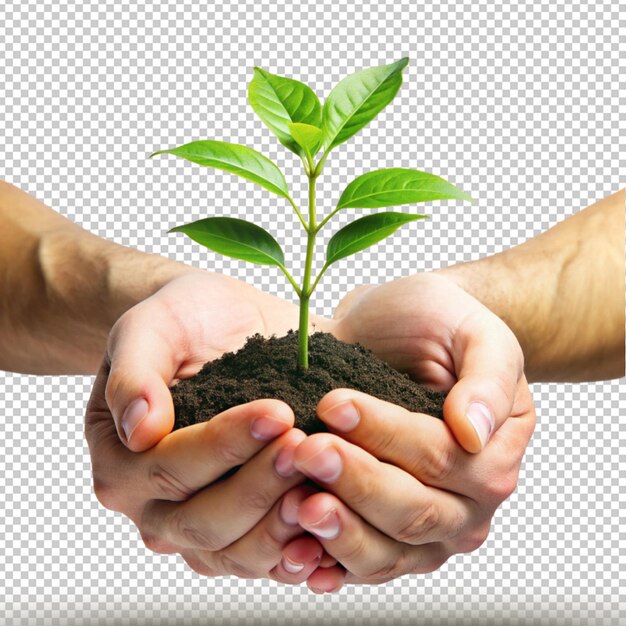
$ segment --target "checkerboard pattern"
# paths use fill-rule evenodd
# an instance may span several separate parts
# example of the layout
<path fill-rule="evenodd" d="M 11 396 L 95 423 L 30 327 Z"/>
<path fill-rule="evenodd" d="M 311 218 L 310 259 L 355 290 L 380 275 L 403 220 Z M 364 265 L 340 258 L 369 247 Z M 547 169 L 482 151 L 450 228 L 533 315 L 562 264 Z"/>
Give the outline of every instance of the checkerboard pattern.
<path fill-rule="evenodd" d="M 151 161 L 145 157 L 154 150 L 206 137 L 249 144 L 279 162 L 296 196 L 303 199 L 299 164 L 255 117 L 245 98 L 254 65 L 309 82 L 322 97 L 347 73 L 409 55 L 411 60 L 400 95 L 366 130 L 332 153 L 319 202 L 326 210 L 351 178 L 374 167 L 413 167 L 438 173 L 477 197 L 479 204 L 439 203 L 429 208 L 432 220 L 407 227 L 383 245 L 333 266 L 315 297 L 315 310 L 328 315 L 352 284 L 377 282 L 490 254 L 524 241 L 626 183 L 626 6 L 621 2 L 445 0 L 425 5 L 407 0 L 351 3 L 340 0 L 303 1 L 289 7 L 264 0 L 211 3 L 166 0 L 156 3 L 121 3 L 114 0 L 5 0 L 0 6 L 0 174 L 95 233 L 121 243 L 234 275 L 280 296 L 292 297 L 278 271 L 220 258 L 179 237 L 164 235 L 170 226 L 211 214 L 246 216 L 271 230 L 280 241 L 299 241 L 299 225 L 286 204 L 246 182 L 167 157 Z M 271 582 L 200 578 L 177 557 L 148 553 L 130 521 L 99 506 L 91 490 L 89 457 L 81 428 L 91 377 L 34 377 L 0 373 L 0 412 L 3 422 L 0 450 L 0 616 L 6 625 L 243 623 L 572 624 L 626 624 L 626 391 L 623 380 L 581 385 L 538 385 L 533 388 L 540 422 L 524 463 L 517 493 L 497 512 L 489 541 L 476 553 L 454 557 L 436 574 L 403 578 L 379 587 L 347 587 L 337 595 L 322 597 Z M 284 246 L 289 261 L 302 255 L 300 243 Z M 348 213 L 337 217 L 335 228 L 349 221 Z"/>

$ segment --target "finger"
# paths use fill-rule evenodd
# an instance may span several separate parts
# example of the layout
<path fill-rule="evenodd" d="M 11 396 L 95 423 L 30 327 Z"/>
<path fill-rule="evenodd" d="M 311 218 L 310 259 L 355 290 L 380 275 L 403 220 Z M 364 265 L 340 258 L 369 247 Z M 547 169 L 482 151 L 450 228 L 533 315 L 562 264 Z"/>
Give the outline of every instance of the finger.
<path fill-rule="evenodd" d="M 467 496 L 479 502 L 496 502 L 498 506 L 510 490 L 512 479 L 516 478 L 522 458 L 535 424 L 535 415 L 527 385 L 523 382 L 519 386 L 511 418 L 494 435 L 489 445 L 480 455 L 471 455 L 461 448 L 445 422 L 426 415 L 410 412 L 401 407 L 354 390 L 336 389 L 325 395 L 318 405 L 318 413 L 330 430 L 385 462 L 397 466 L 427 485 Z"/>
<path fill-rule="evenodd" d="M 523 356 L 518 343 L 512 332 L 503 323 L 485 322 L 482 316 L 473 315 L 465 320 L 453 338 L 452 353 L 458 381 L 451 389 L 444 403 L 444 418 L 459 442 L 468 452 L 475 453 L 483 450 L 492 435 L 511 415 L 518 383 L 523 375 Z"/>
<path fill-rule="evenodd" d="M 335 566 L 319 567 L 307 578 L 307 587 L 313 592 L 318 594 L 331 593 L 337 592 L 343 587 L 346 576 L 346 571 L 340 564 Z"/>
<path fill-rule="evenodd" d="M 183 503 L 155 500 L 146 505 L 141 525 L 143 535 L 157 537 L 164 541 L 186 548 L 212 551 L 221 550 L 246 534 L 259 522 L 285 492 L 303 481 L 302 475 L 294 471 L 285 476 L 281 475 L 276 468 L 280 455 L 293 455 L 293 450 L 306 436 L 301 430 L 291 429 L 268 445 L 230 477 L 206 488 Z"/>
<path fill-rule="evenodd" d="M 395 540 L 413 545 L 442 541 L 458 534 L 470 521 L 474 512 L 474 503 L 468 498 L 424 485 L 411 475 L 397 467 L 380 461 L 366 451 L 332 434 L 321 433 L 309 436 L 295 449 L 294 464 L 297 469 L 339 497 L 342 501 L 371 525 Z"/>
<path fill-rule="evenodd" d="M 323 549 L 318 541 L 310 535 L 305 535 L 294 540 L 283 549 L 281 561 L 269 572 L 269 577 L 280 582 L 284 582 L 292 584 L 299 584 L 305 581 L 319 565 L 323 553 Z M 299 527 L 300 533 L 304 532 Z"/>
<path fill-rule="evenodd" d="M 166 436 L 153 448 L 142 455 L 139 462 L 144 479 L 138 484 L 140 491 L 151 499 L 173 500 L 177 501 L 184 500 L 194 493 L 221 477 L 229 470 L 243 464 L 253 457 L 271 441 L 291 428 L 294 422 L 294 412 L 285 402 L 269 399 L 261 399 L 231 408 L 217 415 L 209 421 L 182 428 Z"/>
<path fill-rule="evenodd" d="M 252 530 L 226 548 L 217 552 L 199 551 L 194 553 L 208 568 L 223 575 L 234 575 L 244 578 L 268 577 L 283 583 L 298 584 L 304 581 L 317 566 L 323 551 L 318 541 L 311 537 L 302 537 L 304 530 L 296 523 L 285 521 L 282 511 L 293 509 L 315 492 L 314 488 L 307 486 L 299 486 L 287 492 Z"/>
<path fill-rule="evenodd" d="M 438 566 L 442 556 L 442 544 L 434 543 L 418 546 L 411 546 L 396 541 L 369 525 L 345 505 L 341 500 L 329 493 L 318 493 L 310 497 L 300 505 L 298 519 L 301 526 L 316 536 L 327 552 L 337 559 L 342 566 L 353 575 L 371 582 L 386 580 L 411 572 Z"/>
<path fill-rule="evenodd" d="M 285 403 L 275 400 L 258 400 L 232 408 L 214 417 L 211 421 L 183 428 L 166 436 L 153 448 L 141 454 L 132 453 L 120 441 L 104 399 L 105 378 L 101 371 L 96 379 L 85 417 L 85 434 L 91 453 L 94 490 L 99 501 L 107 508 L 122 512 L 139 524 L 145 503 L 152 499 L 181 501 L 221 477 L 229 470 L 242 464 L 259 452 L 270 439 L 287 431 L 294 423 L 293 411 Z"/>
<path fill-rule="evenodd" d="M 149 299 L 123 315 L 112 329 L 107 350 L 106 362 L 110 366 L 106 390 L 106 399 L 115 423 L 121 441 L 133 451 L 142 451 L 151 447 L 172 430 L 174 423 L 174 409 L 169 387 L 185 356 L 180 347 L 184 345 L 165 308 L 152 306 Z M 150 324 L 146 324 L 146 319 L 150 319 Z"/>
<path fill-rule="evenodd" d="M 468 481 L 467 463 L 474 458 L 460 447 L 445 422 L 427 415 L 411 412 L 397 405 L 352 389 L 335 389 L 326 394 L 318 403 L 317 412 L 320 418 L 328 427 L 331 432 L 362 448 L 380 460 L 399 467 L 426 484 L 433 486 L 444 486 L 447 490 L 463 493 Z"/>
<path fill-rule="evenodd" d="M 121 512 L 134 520 L 138 517 L 148 497 L 141 493 L 141 486 L 145 487 L 145 481 L 141 480 L 137 468 L 137 457 L 121 443 L 104 397 L 109 366 L 103 363 L 97 375 L 86 410 L 84 430 L 90 453 L 93 477 L 94 493 L 101 504 L 106 508 Z M 139 484 L 139 494 L 133 488 Z M 133 487 L 129 494 L 129 486 Z"/>

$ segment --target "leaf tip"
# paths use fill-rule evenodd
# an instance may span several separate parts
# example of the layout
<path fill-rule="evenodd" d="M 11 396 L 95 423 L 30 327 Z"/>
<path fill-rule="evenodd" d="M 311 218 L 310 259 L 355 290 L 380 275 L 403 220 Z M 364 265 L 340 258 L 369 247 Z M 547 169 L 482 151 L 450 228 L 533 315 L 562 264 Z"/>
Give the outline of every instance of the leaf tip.
<path fill-rule="evenodd" d="M 401 68 L 399 69 L 404 69 L 409 63 L 410 62 L 410 58 L 407 56 L 408 57 L 402 57 L 396 64 Z"/>

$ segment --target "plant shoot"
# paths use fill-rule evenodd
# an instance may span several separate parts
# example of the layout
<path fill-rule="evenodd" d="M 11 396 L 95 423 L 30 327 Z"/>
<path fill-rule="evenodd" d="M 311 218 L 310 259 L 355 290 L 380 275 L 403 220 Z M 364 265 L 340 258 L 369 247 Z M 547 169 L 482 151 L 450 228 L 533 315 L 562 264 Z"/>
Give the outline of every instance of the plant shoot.
<path fill-rule="evenodd" d="M 404 58 L 392 64 L 359 71 L 341 80 L 332 90 L 323 105 L 310 87 L 294 79 L 274 75 L 256 67 L 248 92 L 249 102 L 256 114 L 286 148 L 299 155 L 308 181 L 308 203 L 305 211 L 291 197 L 283 172 L 271 160 L 249 147 L 213 140 L 197 141 L 152 154 L 172 154 L 197 164 L 230 172 L 251 181 L 282 198 L 292 207 L 306 234 L 306 250 L 301 282 L 297 282 L 286 267 L 282 248 L 270 233 L 249 221 L 228 217 L 210 217 L 173 228 L 168 232 L 181 232 L 214 252 L 253 263 L 277 266 L 282 271 L 298 296 L 300 304 L 298 367 L 308 369 L 309 304 L 313 293 L 327 269 L 335 262 L 359 252 L 391 235 L 402 225 L 425 218 L 425 215 L 394 212 L 375 213 L 355 220 L 336 232 L 329 241 L 324 265 L 314 278 L 313 266 L 316 237 L 335 214 L 346 209 L 375 209 L 445 199 L 473 200 L 466 193 L 438 176 L 417 170 L 398 168 L 381 169 L 362 174 L 346 187 L 333 210 L 318 221 L 316 206 L 316 185 L 331 151 L 355 135 L 394 99 L 402 83 L 402 72 L 409 62 Z"/>

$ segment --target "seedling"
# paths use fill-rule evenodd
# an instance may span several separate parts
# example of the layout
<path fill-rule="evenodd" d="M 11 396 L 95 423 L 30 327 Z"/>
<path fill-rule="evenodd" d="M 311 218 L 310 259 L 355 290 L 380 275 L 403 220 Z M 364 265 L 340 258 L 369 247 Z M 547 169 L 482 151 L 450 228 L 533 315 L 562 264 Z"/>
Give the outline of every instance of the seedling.
<path fill-rule="evenodd" d="M 343 191 L 335 208 L 318 222 L 316 207 L 316 183 L 332 150 L 356 134 L 393 100 L 402 83 L 402 72 L 408 63 L 408 57 L 391 64 L 359 71 L 341 80 L 331 91 L 323 106 L 311 88 L 296 80 L 271 74 L 257 67 L 248 90 L 249 102 L 256 113 L 285 147 L 301 158 L 308 181 L 308 220 L 291 196 L 283 173 L 272 161 L 250 147 L 211 140 L 196 141 L 172 149 L 158 151 L 152 154 L 172 154 L 201 165 L 228 171 L 256 183 L 287 201 L 293 208 L 306 233 L 306 251 L 301 286 L 286 268 L 283 251 L 272 235 L 253 223 L 230 217 L 211 217 L 173 228 L 168 232 L 183 232 L 193 240 L 220 254 L 258 264 L 273 265 L 281 270 L 293 287 L 300 301 L 298 367 L 308 369 L 308 335 L 310 299 L 326 270 L 335 262 L 365 249 L 394 233 L 400 226 L 427 217 L 420 214 L 382 212 L 357 219 L 335 233 L 328 242 L 325 264 L 314 279 L 312 273 L 316 237 L 333 216 L 345 209 L 374 209 L 444 199 L 473 200 L 467 194 L 438 176 L 417 170 L 394 168 L 371 171 L 356 178 Z"/>

